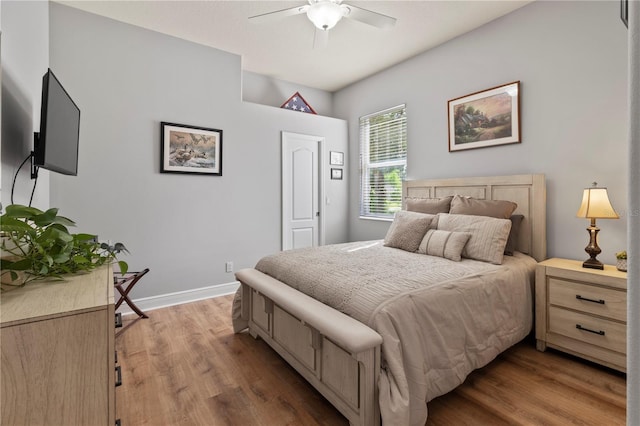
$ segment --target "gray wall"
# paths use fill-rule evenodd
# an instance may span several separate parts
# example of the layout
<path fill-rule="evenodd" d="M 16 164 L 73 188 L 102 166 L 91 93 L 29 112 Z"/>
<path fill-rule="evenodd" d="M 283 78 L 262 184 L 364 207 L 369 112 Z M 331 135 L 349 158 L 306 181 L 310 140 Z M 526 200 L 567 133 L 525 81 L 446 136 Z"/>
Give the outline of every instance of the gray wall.
<path fill-rule="evenodd" d="M 273 78 L 259 74 L 243 71 L 242 84 L 242 98 L 244 101 L 279 107 L 295 93 L 299 92 L 300 94 L 314 110 L 317 114 L 327 116 L 333 116 L 333 111 L 332 107 L 333 97 L 332 93 L 286 81 Z"/>
<path fill-rule="evenodd" d="M 133 269 L 149 267 L 152 271 L 133 296 L 137 298 L 233 282 L 233 274 L 225 272 L 225 261 L 233 261 L 236 269 L 253 266 L 259 258 L 281 248 L 281 130 L 326 137 L 325 149 L 345 151 L 347 147 L 347 127 L 344 121 L 241 101 L 241 73 L 239 56 L 129 25 L 53 3 L 51 7 L 51 66 L 81 109 L 81 127 L 78 177 L 51 174 L 51 204 L 77 221 L 79 230 L 97 233 L 100 238 L 124 242 L 133 254 L 125 258 Z M 160 121 L 223 129 L 223 176 L 160 173 Z M 347 181 L 328 181 L 324 184 L 332 204 L 325 206 L 326 243 L 346 242 Z M 329 176 L 328 160 L 325 172 Z"/>
<path fill-rule="evenodd" d="M 20 165 L 33 148 L 33 131 L 39 131 L 42 76 L 46 73 L 49 62 L 49 3 L 44 1 L 20 2 L 7 0 L 0 2 L 2 38 L 1 66 L 2 70 L 1 159 L 1 201 L 3 206 L 10 204 L 12 180 Z M 27 162 L 16 179 L 14 203 L 28 204 L 34 182 L 30 177 L 30 162 Z M 41 171 L 33 201 L 33 206 L 43 209 L 49 208 L 49 172 Z"/>
<path fill-rule="evenodd" d="M 587 257 L 583 249 L 588 244 L 587 220 L 575 218 L 584 188 L 594 181 L 608 187 L 611 202 L 621 216 L 621 220 L 599 220 L 600 234 L 599 242 L 603 252 L 599 258 L 608 263 L 615 263 L 614 253 L 626 247 L 627 181 L 627 31 L 619 19 L 619 2 L 557 2 L 538 1 L 379 74 L 355 84 L 334 94 L 334 114 L 349 121 L 350 169 L 349 236 L 351 240 L 382 238 L 390 223 L 359 219 L 358 118 L 363 115 L 403 103 L 407 104 L 408 128 L 408 179 L 418 178 L 543 173 L 547 176 L 547 220 L 548 255 L 580 259 Z M 522 144 L 448 153 L 447 100 L 516 80 L 521 80 L 521 114 Z"/>
<path fill-rule="evenodd" d="M 241 102 L 240 60 L 237 56 L 88 14 L 53 3 L 51 7 L 51 66 L 80 105 L 82 118 L 79 176 L 74 178 L 55 174 L 51 176 L 51 204 L 79 222 L 79 230 L 98 233 L 102 238 L 126 242 L 134 253 L 127 258 L 133 267 L 154 266 L 154 285 L 133 296 L 141 297 L 232 281 L 232 275 L 224 273 L 224 261 L 233 260 L 238 267 L 251 266 L 260 255 L 280 249 L 280 130 L 327 136 L 326 150 L 346 150 L 346 122 Z M 548 184 L 548 255 L 584 258 L 587 221 L 575 218 L 582 188 L 594 180 L 609 187 L 611 199 L 622 220 L 599 221 L 602 260 L 613 263 L 613 252 L 625 248 L 626 210 L 626 31 L 619 21 L 617 2 L 536 2 L 485 26 L 334 94 L 334 114 L 349 121 L 346 181 L 327 181 L 327 195 L 333 200 L 327 211 L 327 243 L 351 240 L 383 237 L 389 223 L 358 220 L 358 117 L 406 101 L 409 115 L 409 178 L 545 172 Z M 8 181 L 22 153 L 7 156 L 7 117 L 17 114 L 23 124 L 15 126 L 24 155 L 31 147 L 33 104 L 39 105 L 40 79 L 48 63 L 41 56 L 45 40 L 33 43 L 23 37 L 37 12 L 21 12 L 22 19 L 11 8 L 31 4 L 3 1 L 3 159 L 2 199 L 6 203 Z M 522 144 L 453 153 L 447 151 L 446 100 L 515 80 L 522 81 Z M 159 124 L 163 120 L 224 129 L 224 177 L 159 174 Z M 16 61 L 33 74 L 30 83 L 5 97 L 13 77 L 6 66 Z M 39 64 L 7 59 L 12 48 L 39 59 Z M 27 192 L 19 180 L 19 200 L 25 200 Z M 347 184 L 350 195 L 347 216 Z"/>

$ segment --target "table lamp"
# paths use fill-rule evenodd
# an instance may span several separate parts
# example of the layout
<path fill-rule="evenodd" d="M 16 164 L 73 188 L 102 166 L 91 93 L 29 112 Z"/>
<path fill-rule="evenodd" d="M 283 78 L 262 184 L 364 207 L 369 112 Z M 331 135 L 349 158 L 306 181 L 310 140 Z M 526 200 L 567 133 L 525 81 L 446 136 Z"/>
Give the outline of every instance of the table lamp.
<path fill-rule="evenodd" d="M 585 261 L 582 266 L 586 268 L 599 269 L 604 269 L 604 265 L 595 258 L 602 252 L 597 243 L 597 235 L 600 229 L 596 225 L 596 219 L 618 219 L 619 217 L 613 208 L 609 200 L 606 187 L 598 187 L 595 181 L 592 187 L 584 189 L 582 203 L 577 213 L 577 217 L 590 219 L 590 225 L 587 229 L 590 236 L 590 240 L 585 250 L 591 257 Z"/>

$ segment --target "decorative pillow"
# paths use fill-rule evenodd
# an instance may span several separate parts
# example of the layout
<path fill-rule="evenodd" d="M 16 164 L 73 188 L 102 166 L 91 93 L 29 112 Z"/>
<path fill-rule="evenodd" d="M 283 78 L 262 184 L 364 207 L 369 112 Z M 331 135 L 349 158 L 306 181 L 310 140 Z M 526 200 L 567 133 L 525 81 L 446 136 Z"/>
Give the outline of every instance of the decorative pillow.
<path fill-rule="evenodd" d="M 511 227 L 511 221 L 507 219 L 501 219 L 482 216 L 450 214 L 441 214 L 439 216 L 438 229 L 441 230 L 461 232 L 469 232 L 471 236 L 468 241 L 463 250 L 462 255 L 464 257 L 496 264 L 501 264 L 503 259 L 506 244 Z"/>
<path fill-rule="evenodd" d="M 431 214 L 444 213 L 448 213 L 453 196 L 448 196 L 441 198 L 429 198 L 425 199 L 421 198 L 406 198 L 406 210 L 416 212 Z"/>
<path fill-rule="evenodd" d="M 512 256 L 517 249 L 519 245 L 519 236 L 521 224 L 524 216 L 519 214 L 517 215 L 512 215 L 510 218 L 512 224 L 511 228 L 505 248 L 504 254 Z"/>
<path fill-rule="evenodd" d="M 473 198 L 456 195 L 452 199 L 449 213 L 454 214 L 461 214 L 483 216 L 505 219 L 509 219 L 517 207 L 517 204 L 513 202 L 504 200 L 480 200 Z"/>
<path fill-rule="evenodd" d="M 442 257 L 455 261 L 460 261 L 462 252 L 467 242 L 472 234 L 465 232 L 452 232 L 441 230 L 437 230 L 429 229 L 422 240 L 419 247 L 418 252 L 424 254 Z"/>
<path fill-rule="evenodd" d="M 405 211 L 398 211 L 395 215 L 394 219 L 385 237 L 384 242 L 385 246 L 397 248 L 414 253 L 418 248 L 432 220 L 436 216 L 427 214 Z"/>

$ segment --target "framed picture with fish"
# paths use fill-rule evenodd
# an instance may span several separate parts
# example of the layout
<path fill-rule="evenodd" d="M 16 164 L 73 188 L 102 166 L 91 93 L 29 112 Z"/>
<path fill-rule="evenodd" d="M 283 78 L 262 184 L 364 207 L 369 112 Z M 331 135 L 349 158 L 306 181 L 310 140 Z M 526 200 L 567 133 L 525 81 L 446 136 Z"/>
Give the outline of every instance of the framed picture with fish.
<path fill-rule="evenodd" d="M 161 163 L 160 172 L 165 173 L 192 173 L 222 176 L 222 150 L 223 130 L 165 122 L 161 122 Z"/>

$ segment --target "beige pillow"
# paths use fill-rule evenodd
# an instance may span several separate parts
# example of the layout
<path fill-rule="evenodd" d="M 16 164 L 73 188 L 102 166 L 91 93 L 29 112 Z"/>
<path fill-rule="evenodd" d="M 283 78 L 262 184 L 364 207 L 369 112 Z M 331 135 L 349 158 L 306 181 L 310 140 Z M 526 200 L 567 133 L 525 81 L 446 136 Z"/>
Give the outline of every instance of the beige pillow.
<path fill-rule="evenodd" d="M 406 210 L 410 211 L 430 214 L 445 213 L 449 212 L 451 202 L 453 197 L 449 195 L 448 197 L 438 198 L 406 198 Z"/>
<path fill-rule="evenodd" d="M 395 215 L 394 219 L 385 237 L 384 242 L 385 246 L 397 248 L 414 253 L 418 248 L 431 222 L 435 215 L 424 214 L 420 213 L 405 211 L 398 211 Z"/>
<path fill-rule="evenodd" d="M 438 229 L 441 230 L 461 232 L 467 232 L 472 234 L 462 252 L 462 257 L 498 264 L 502 263 L 505 248 L 512 223 L 509 219 L 500 219 L 483 216 L 448 214 L 439 214 Z"/>
<path fill-rule="evenodd" d="M 509 219 L 517 207 L 517 204 L 513 202 L 504 200 L 480 200 L 473 198 L 456 195 L 452 199 L 449 213 L 454 214 L 461 214 L 483 216 L 505 219 Z"/>
<path fill-rule="evenodd" d="M 472 234 L 465 232 L 452 232 L 441 230 L 435 230 L 428 230 L 419 246 L 418 252 L 424 254 L 442 257 L 455 261 L 460 261 L 462 251 Z"/>

